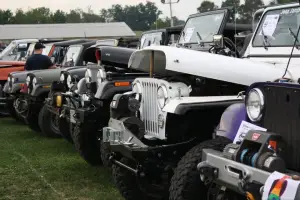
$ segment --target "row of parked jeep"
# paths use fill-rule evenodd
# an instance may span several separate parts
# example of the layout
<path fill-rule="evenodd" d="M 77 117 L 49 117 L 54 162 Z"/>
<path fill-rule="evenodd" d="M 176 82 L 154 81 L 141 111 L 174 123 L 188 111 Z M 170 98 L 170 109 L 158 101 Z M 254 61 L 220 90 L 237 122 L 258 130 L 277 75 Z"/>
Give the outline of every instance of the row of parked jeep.
<path fill-rule="evenodd" d="M 284 200 L 300 199 L 299 178 L 300 169 L 299 144 L 300 117 L 299 54 L 300 7 L 298 3 L 278 5 L 258 10 L 254 15 L 252 25 L 229 23 L 233 11 L 227 8 L 191 15 L 184 26 L 167 28 L 143 33 L 135 48 L 131 41 L 122 42 L 117 40 L 95 41 L 83 41 L 70 45 L 61 52 L 57 50 L 62 41 L 49 43 L 50 47 L 45 49 L 47 55 L 63 55 L 60 69 L 8 73 L 1 100 L 6 106 L 12 117 L 27 124 L 31 129 L 47 137 L 62 137 L 74 145 L 78 152 L 86 162 L 92 165 L 102 165 L 111 169 L 112 176 L 117 188 L 126 200 L 151 199 L 189 200 L 209 199 L 220 200 L 245 199 Z"/>

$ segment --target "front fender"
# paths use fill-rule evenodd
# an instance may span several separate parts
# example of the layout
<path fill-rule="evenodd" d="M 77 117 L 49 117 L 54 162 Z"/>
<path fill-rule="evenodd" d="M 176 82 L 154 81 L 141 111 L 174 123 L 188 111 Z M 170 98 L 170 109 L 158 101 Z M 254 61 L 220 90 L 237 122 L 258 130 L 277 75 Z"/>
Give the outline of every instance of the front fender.
<path fill-rule="evenodd" d="M 186 97 L 176 98 L 171 100 L 167 103 L 163 109 L 164 112 L 177 114 L 179 115 L 183 115 L 187 113 L 188 111 L 193 110 L 205 108 L 211 106 L 211 107 L 220 106 L 229 106 L 235 103 L 242 103 L 243 101 L 244 100 L 240 97 L 234 96 L 210 96 L 206 97 Z"/>
<path fill-rule="evenodd" d="M 24 83 L 14 83 L 9 93 L 13 93 L 11 94 L 19 92 L 22 88 L 24 85 Z"/>
<path fill-rule="evenodd" d="M 6 82 L 3 87 L 3 92 L 5 93 L 9 93 L 10 89 L 9 91 L 9 84 L 10 83 Z"/>
<path fill-rule="evenodd" d="M 115 94 L 121 94 L 132 90 L 132 88 L 131 83 L 129 86 L 115 86 L 115 82 L 120 82 L 118 81 L 106 81 L 108 82 L 103 82 L 98 88 L 95 97 L 99 99 L 112 99 Z M 131 82 L 130 83 L 133 81 L 131 80 L 127 82 Z"/>
<path fill-rule="evenodd" d="M 244 103 L 237 103 L 228 107 L 224 112 L 221 117 L 218 129 L 217 128 L 216 135 L 218 136 L 222 136 L 227 138 L 233 141 L 237 133 L 239 128 L 242 121 L 246 120 L 246 108 Z"/>
<path fill-rule="evenodd" d="M 49 84 L 38 84 L 40 85 L 36 85 L 33 89 L 30 95 L 33 96 L 38 97 L 36 96 L 40 96 L 46 94 L 48 94 L 49 93 L 51 89 L 51 85 Z"/>

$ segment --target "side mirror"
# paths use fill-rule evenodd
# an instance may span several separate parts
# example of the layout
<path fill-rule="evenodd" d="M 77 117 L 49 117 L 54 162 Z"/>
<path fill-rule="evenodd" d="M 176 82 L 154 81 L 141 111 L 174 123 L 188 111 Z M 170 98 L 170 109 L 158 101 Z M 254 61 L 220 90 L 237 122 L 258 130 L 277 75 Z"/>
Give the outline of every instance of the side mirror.
<path fill-rule="evenodd" d="M 224 36 L 222 35 L 214 35 L 213 38 L 214 47 L 217 49 L 224 49 Z"/>

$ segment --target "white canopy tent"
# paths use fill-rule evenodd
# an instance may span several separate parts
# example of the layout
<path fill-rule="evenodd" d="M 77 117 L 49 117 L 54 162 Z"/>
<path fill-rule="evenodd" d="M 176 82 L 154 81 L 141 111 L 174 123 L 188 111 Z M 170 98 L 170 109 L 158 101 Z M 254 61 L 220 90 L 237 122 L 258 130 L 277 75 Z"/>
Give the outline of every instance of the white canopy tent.
<path fill-rule="evenodd" d="M 27 38 L 61 38 L 65 39 L 70 38 L 102 38 L 111 37 L 109 38 L 118 37 L 127 37 L 136 36 L 136 35 L 125 22 L 114 22 L 112 23 L 79 23 L 57 24 L 33 24 L 11 25 L 0 25 L 0 40 L 24 39 Z"/>

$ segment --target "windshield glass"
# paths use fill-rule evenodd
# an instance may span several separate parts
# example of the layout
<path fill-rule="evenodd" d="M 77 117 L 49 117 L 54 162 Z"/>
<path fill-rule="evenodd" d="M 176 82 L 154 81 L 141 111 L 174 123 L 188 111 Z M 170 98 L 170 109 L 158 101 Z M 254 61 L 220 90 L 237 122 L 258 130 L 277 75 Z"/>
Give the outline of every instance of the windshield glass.
<path fill-rule="evenodd" d="M 82 47 L 80 46 L 72 46 L 71 48 L 70 46 L 65 56 L 62 64 L 63 66 L 67 66 L 69 67 L 74 66 L 79 56 L 80 51 Z"/>
<path fill-rule="evenodd" d="M 44 48 L 42 54 L 48 56 L 52 48 L 52 44 L 49 44 L 44 46 L 46 47 Z"/>
<path fill-rule="evenodd" d="M 17 50 L 16 46 L 17 47 L 16 41 L 15 43 L 14 41 L 10 43 L 0 54 L 0 59 L 2 59 L 3 61 L 4 57 L 6 57 L 13 53 L 14 49 L 16 52 Z"/>
<path fill-rule="evenodd" d="M 142 49 L 146 47 L 154 44 L 155 45 L 160 45 L 162 41 L 162 36 L 163 32 L 156 32 L 152 33 L 149 33 L 145 34 L 141 37 L 141 41 L 140 45 L 141 43 L 140 49 Z"/>
<path fill-rule="evenodd" d="M 26 53 L 25 59 L 26 59 L 33 54 L 35 43 L 31 43 Z"/>
<path fill-rule="evenodd" d="M 97 45 L 110 46 L 115 46 L 117 42 L 117 41 L 113 39 L 111 40 L 101 40 L 97 41 L 96 45 L 97 43 Z"/>
<path fill-rule="evenodd" d="M 295 7 L 293 8 L 273 10 L 268 11 L 263 17 L 256 32 L 253 42 L 253 47 L 274 46 L 293 46 L 299 25 L 300 25 L 300 7 Z M 300 39 L 299 34 L 298 39 L 299 41 Z"/>
<path fill-rule="evenodd" d="M 181 35 L 179 41 L 180 44 L 185 43 L 197 43 L 199 39 L 199 34 L 202 40 L 201 42 L 212 42 L 213 40 L 213 35 L 218 34 L 220 28 L 225 14 L 223 13 L 219 13 L 215 14 L 205 15 L 189 18 L 186 23 Z"/>

